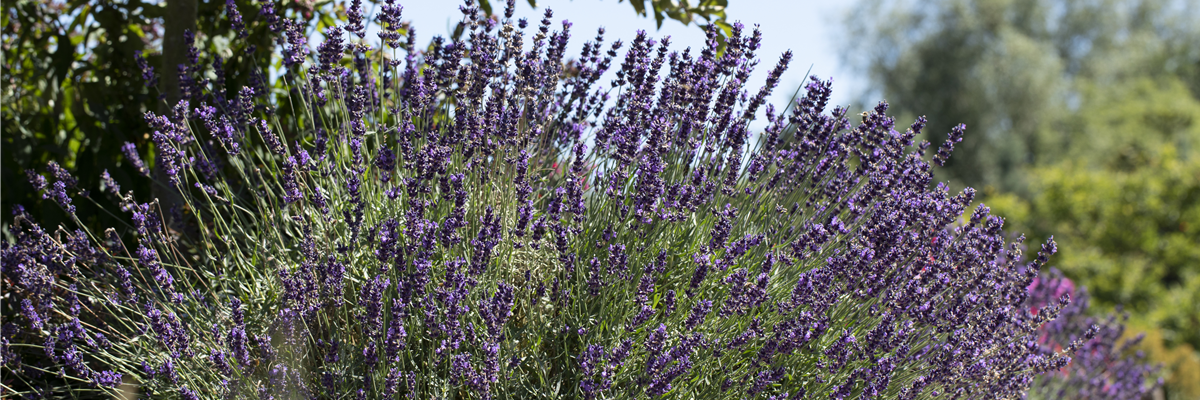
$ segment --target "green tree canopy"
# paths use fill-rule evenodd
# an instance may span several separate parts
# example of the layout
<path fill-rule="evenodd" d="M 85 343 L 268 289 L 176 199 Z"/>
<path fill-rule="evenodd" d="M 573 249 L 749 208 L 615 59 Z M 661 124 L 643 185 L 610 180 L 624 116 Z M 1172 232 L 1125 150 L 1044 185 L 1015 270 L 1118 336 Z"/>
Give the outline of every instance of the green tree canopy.
<path fill-rule="evenodd" d="M 932 141 L 940 141 L 953 125 L 965 122 L 968 131 L 942 178 L 959 185 L 1017 190 L 1024 188 L 1020 172 L 1023 166 L 1060 160 L 1066 141 L 1060 116 L 1078 109 L 1090 85 L 1108 85 L 1135 77 L 1179 77 L 1194 95 L 1200 93 L 1200 29 L 1200 6 L 1183 2 L 1152 0 L 942 0 L 928 3 L 920 2 L 864 0 L 848 18 L 844 59 L 851 66 L 867 75 L 875 91 L 865 94 L 864 98 L 885 98 L 901 113 L 928 112 Z"/>

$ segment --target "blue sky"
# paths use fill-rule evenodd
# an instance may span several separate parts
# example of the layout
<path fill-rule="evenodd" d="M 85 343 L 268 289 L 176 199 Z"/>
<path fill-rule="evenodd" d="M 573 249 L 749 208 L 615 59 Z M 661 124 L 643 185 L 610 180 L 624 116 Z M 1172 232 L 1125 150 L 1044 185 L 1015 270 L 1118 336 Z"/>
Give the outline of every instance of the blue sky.
<path fill-rule="evenodd" d="M 841 22 L 850 2 L 824 1 L 731 0 L 727 12 L 729 22 L 739 21 L 749 27 L 757 23 L 763 33 L 762 48 L 757 52 L 760 62 L 748 86 L 754 90 L 763 84 L 767 73 L 775 64 L 782 53 L 790 48 L 794 54 L 790 66 L 772 97 L 772 102 L 780 109 L 793 90 L 804 80 L 804 74 L 811 66 L 813 74 L 823 78 L 834 77 L 833 104 L 847 105 L 862 88 L 863 80 L 853 80 L 850 71 L 842 67 L 836 45 Z M 530 7 L 526 0 L 518 0 L 514 18 L 527 18 L 535 27 L 545 8 L 553 9 L 555 25 L 565 18 L 573 23 L 569 55 L 577 55 L 583 43 L 593 38 L 598 27 L 606 27 L 606 43 L 619 38 L 627 43 L 640 28 L 655 37 L 671 35 L 672 49 L 701 48 L 704 42 L 704 32 L 696 26 L 685 26 L 674 20 L 665 20 L 661 29 L 656 29 L 654 18 L 637 16 L 628 0 L 620 3 L 614 0 L 537 0 L 537 10 Z M 450 0 L 399 1 L 404 7 L 402 20 L 414 21 L 420 43 L 435 35 L 445 35 L 461 17 L 458 7 L 463 2 Z M 502 13 L 504 0 L 491 0 L 496 13 Z"/>

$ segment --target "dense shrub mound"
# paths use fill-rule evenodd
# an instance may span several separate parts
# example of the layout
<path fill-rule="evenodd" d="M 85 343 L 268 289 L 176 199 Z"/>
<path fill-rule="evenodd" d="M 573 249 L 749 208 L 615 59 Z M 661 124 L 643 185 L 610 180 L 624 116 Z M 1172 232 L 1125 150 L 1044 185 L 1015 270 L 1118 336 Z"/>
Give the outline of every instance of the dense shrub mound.
<path fill-rule="evenodd" d="M 229 91 L 202 66 L 199 53 L 181 68 L 184 98 L 168 115 L 147 114 L 156 146 L 151 154 L 127 145 L 127 160 L 178 193 L 178 199 L 141 200 L 104 174 L 104 188 L 78 188 L 70 173 L 52 164 L 47 175 L 30 172 L 30 180 L 65 209 L 92 196 L 115 196 L 130 224 L 99 232 L 42 228 L 18 206 L 3 253 L 5 393 L 85 396 L 127 382 L 152 397 L 213 398 L 880 398 L 1020 398 L 1043 371 L 1059 369 L 1096 330 L 1078 327 L 1052 349 L 1037 330 L 1069 302 L 1066 297 L 1030 309 L 1027 289 L 1055 247 L 1047 242 L 1033 261 L 1022 261 L 1020 242 L 1006 243 L 1001 220 L 982 205 L 971 211 L 973 189 L 953 195 L 931 181 L 931 164 L 942 165 L 963 133 L 959 125 L 931 156 L 928 142 L 913 143 L 925 120 L 898 131 L 884 104 L 852 117 L 845 108 L 826 109 L 832 83 L 812 78 L 801 98 L 781 112 L 765 102 L 791 58 L 785 53 L 761 89 L 746 90 L 760 36 L 737 27 L 722 49 L 712 32 L 704 49 L 676 51 L 640 32 L 629 44 L 605 44 L 602 30 L 574 62 L 564 62 L 570 23 L 553 30 L 550 11 L 534 29 L 512 18 L 512 1 L 502 20 L 489 19 L 467 3 L 462 41 L 435 40 L 427 52 L 414 51 L 415 31 L 400 23 L 400 6 L 387 2 L 378 16 L 380 46 L 369 45 L 361 6 L 349 9 L 349 25 L 327 28 L 325 41 L 310 52 L 301 26 L 273 13 L 269 2 L 259 12 L 279 34 L 287 101 L 273 101 L 264 84 Z M 747 126 L 764 109 L 768 127 L 756 136 Z M 598 82 L 614 62 L 619 69 L 610 86 Z"/>

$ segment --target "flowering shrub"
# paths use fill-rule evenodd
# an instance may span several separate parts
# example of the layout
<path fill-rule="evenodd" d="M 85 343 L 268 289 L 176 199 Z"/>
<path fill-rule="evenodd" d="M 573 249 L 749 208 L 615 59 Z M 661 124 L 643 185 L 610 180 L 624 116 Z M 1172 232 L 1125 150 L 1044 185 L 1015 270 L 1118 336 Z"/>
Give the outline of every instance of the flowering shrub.
<path fill-rule="evenodd" d="M 1110 316 L 1102 320 L 1086 315 L 1091 300 L 1085 287 L 1076 288 L 1073 282 L 1054 269 L 1048 273 L 1036 278 L 1029 288 L 1030 294 L 1027 305 L 1033 310 L 1056 301 L 1066 295 L 1072 302 L 1060 311 L 1058 318 L 1044 325 L 1037 340 L 1043 354 L 1050 355 L 1061 351 L 1065 347 L 1077 342 L 1082 328 L 1096 326 L 1095 336 L 1078 347 L 1073 360 L 1061 370 L 1049 372 L 1037 379 L 1030 392 L 1031 398 L 1078 399 L 1144 399 L 1155 389 L 1163 385 L 1162 378 L 1152 381 L 1159 369 L 1146 364 L 1140 350 L 1131 357 L 1128 353 L 1143 339 L 1141 334 L 1126 340 L 1121 340 L 1125 329 L 1118 316 Z"/>
<path fill-rule="evenodd" d="M 1091 328 L 1052 352 L 1039 344 L 1039 327 L 1055 318 L 1067 299 L 1030 309 L 1027 289 L 1055 247 L 1051 240 L 1031 262 L 1023 262 L 1019 244 L 1005 242 L 1001 220 L 982 205 L 969 212 L 974 190 L 952 195 L 932 182 L 927 142 L 913 143 L 926 120 L 898 132 L 884 102 L 852 121 L 844 107 L 825 111 L 832 83 L 812 78 L 803 97 L 781 113 L 765 102 L 792 56 L 784 53 L 761 90 L 745 90 L 761 36 L 736 26 L 721 54 L 713 31 L 704 49 L 678 52 L 640 31 L 619 59 L 620 41 L 605 47 L 603 31 L 583 48 L 576 64 L 563 62 L 571 24 L 554 31 L 549 10 L 526 44 L 526 20 L 513 21 L 511 0 L 502 20 L 488 18 L 466 3 L 464 41 L 435 40 L 427 53 L 414 51 L 415 31 L 400 25 L 400 7 L 388 1 L 378 16 L 380 46 L 369 45 L 360 3 L 349 8 L 349 24 L 327 28 L 325 41 L 310 52 L 302 26 L 274 14 L 269 2 L 258 12 L 278 34 L 291 103 L 271 104 L 260 86 L 231 91 L 204 79 L 197 54 L 182 68 L 185 98 L 167 115 L 147 114 L 155 147 L 153 161 L 182 200 L 177 205 L 138 199 L 105 173 L 103 194 L 86 193 L 68 172 L 52 164 L 49 177 L 30 171 L 30 180 L 66 210 L 91 195 L 117 196 L 130 225 L 99 231 L 42 228 L 19 206 L 2 256 L 6 298 L 3 347 L 6 394 L 67 396 L 135 382 L 142 394 L 176 398 L 774 398 L 1010 398 L 1023 396 L 1038 374 L 1068 365 L 1068 355 L 1097 332 Z M 960 125 L 930 159 L 941 166 L 963 133 Z M 768 127 L 755 137 L 747 126 L 763 107 Z M 610 87 L 597 84 L 614 61 L 621 64 Z M 136 147 L 125 147 L 128 161 L 149 172 Z"/>

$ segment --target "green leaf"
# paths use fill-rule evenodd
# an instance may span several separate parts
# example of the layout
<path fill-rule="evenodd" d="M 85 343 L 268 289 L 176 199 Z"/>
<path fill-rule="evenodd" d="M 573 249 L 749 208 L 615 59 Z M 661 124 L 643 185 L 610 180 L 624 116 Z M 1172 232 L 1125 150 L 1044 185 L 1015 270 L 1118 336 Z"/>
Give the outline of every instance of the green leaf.
<path fill-rule="evenodd" d="M 59 33 L 56 37 L 56 41 L 59 45 L 52 57 L 52 63 L 55 79 L 60 82 L 64 80 L 67 74 L 70 70 L 75 59 L 75 46 L 71 45 L 73 40 L 64 33 Z"/>
<path fill-rule="evenodd" d="M 324 28 L 329 27 L 335 26 L 339 23 L 329 14 L 324 14 L 319 17 L 320 24 L 316 30 L 323 32 Z"/>
<path fill-rule="evenodd" d="M 479 6 L 486 16 L 490 16 L 493 15 L 493 10 L 489 0 L 479 0 Z"/>
<path fill-rule="evenodd" d="M 630 0 L 630 2 L 633 7 L 638 15 L 645 16 L 647 15 L 646 12 L 644 0 Z"/>
<path fill-rule="evenodd" d="M 67 29 L 70 31 L 74 31 L 84 24 L 91 15 L 91 13 L 93 6 L 91 5 L 85 5 Z"/>
<path fill-rule="evenodd" d="M 723 37 L 727 37 L 732 34 L 733 28 L 731 24 L 727 23 L 724 19 L 719 19 L 721 20 L 714 21 L 713 24 L 716 24 L 722 34 Z"/>
<path fill-rule="evenodd" d="M 661 30 L 661 26 L 664 19 L 664 7 L 663 0 L 656 0 L 652 2 L 653 12 L 654 17 L 656 21 L 656 28 Z M 668 4 L 666 5 L 669 7 L 672 5 Z"/>

